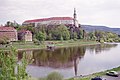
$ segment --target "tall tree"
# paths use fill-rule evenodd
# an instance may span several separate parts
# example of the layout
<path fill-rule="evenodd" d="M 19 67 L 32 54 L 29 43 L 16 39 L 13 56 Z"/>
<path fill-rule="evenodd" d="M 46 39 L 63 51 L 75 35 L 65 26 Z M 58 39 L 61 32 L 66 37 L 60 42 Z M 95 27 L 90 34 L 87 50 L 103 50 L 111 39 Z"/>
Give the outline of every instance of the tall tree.
<path fill-rule="evenodd" d="M 36 32 L 36 39 L 40 41 L 44 41 L 46 39 L 46 35 L 42 32 L 40 30 L 37 34 Z"/>

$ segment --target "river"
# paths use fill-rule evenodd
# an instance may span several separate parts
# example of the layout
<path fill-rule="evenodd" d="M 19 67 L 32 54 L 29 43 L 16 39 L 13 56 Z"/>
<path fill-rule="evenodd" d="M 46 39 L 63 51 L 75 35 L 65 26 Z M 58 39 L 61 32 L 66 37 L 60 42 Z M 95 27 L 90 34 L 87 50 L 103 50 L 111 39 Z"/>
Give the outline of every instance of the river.
<path fill-rule="evenodd" d="M 33 59 L 35 60 L 31 64 L 27 66 L 27 70 L 28 74 L 34 77 L 38 78 L 47 76 L 50 73 L 55 71 L 58 72 L 64 76 L 64 78 L 69 78 L 74 76 L 85 75 L 91 74 L 97 72 L 102 71 L 113 68 L 119 66 L 120 66 L 120 44 L 110 44 L 106 43 L 108 44 L 101 44 L 89 46 L 80 46 L 64 48 L 59 48 L 52 50 L 43 49 L 39 50 L 20 51 L 19 52 L 18 56 L 19 60 L 22 58 L 23 52 L 26 52 L 27 58 L 29 60 Z"/>

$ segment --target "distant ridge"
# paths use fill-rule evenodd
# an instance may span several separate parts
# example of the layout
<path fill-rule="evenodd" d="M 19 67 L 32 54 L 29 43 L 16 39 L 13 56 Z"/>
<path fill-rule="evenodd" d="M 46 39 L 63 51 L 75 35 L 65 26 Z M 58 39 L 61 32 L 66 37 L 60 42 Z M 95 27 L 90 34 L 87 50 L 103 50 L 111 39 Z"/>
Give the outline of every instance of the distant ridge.
<path fill-rule="evenodd" d="M 102 31 L 112 32 L 117 34 L 120 35 L 120 28 L 112 28 L 105 26 L 99 26 L 87 25 L 81 25 L 81 26 L 85 31 L 90 32 L 97 30 Z"/>

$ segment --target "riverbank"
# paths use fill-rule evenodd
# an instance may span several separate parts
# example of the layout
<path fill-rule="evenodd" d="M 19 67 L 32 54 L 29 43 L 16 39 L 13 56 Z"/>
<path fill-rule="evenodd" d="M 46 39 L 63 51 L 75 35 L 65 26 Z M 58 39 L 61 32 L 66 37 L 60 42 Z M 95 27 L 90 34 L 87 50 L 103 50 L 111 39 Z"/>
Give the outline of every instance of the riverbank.
<path fill-rule="evenodd" d="M 96 73 L 91 74 L 86 76 L 81 76 L 83 77 L 79 76 L 72 78 L 66 80 L 91 80 L 91 78 L 98 76 L 103 76 L 107 73 L 105 72 L 111 71 L 115 71 L 120 72 L 120 66 L 109 70 L 103 71 Z"/>
<path fill-rule="evenodd" d="M 111 71 L 115 71 L 120 72 L 120 66 L 109 70 L 103 71 L 96 73 L 84 76 L 80 77 L 82 76 L 73 77 L 75 78 L 65 79 L 66 80 L 91 80 L 91 78 L 98 76 L 103 76 L 107 73 L 105 72 Z M 32 78 L 29 80 L 47 80 L 43 78 L 38 79 L 36 78 Z"/>
<path fill-rule="evenodd" d="M 89 45 L 95 45 L 100 43 L 94 41 L 90 41 L 81 40 L 73 41 L 75 40 L 71 40 L 67 41 L 46 41 L 43 43 L 39 45 L 37 45 L 32 42 L 12 42 L 12 44 L 11 45 L 19 50 L 26 50 L 39 49 L 44 49 L 48 48 L 46 47 L 48 44 L 49 43 L 53 43 L 56 49 L 57 48 L 70 47 L 78 46 Z M 10 45 L 6 45 L 5 47 L 1 47 L 0 50 L 9 50 L 10 49 Z"/>

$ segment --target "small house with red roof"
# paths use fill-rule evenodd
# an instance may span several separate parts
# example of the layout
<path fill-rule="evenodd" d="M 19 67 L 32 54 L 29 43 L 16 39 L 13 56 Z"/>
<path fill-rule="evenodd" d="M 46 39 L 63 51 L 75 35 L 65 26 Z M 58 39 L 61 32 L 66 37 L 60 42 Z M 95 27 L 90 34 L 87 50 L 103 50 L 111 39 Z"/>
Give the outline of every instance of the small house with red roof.
<path fill-rule="evenodd" d="M 32 41 L 32 35 L 31 31 L 27 30 L 22 30 L 18 31 L 18 40 L 27 41 Z"/>
<path fill-rule="evenodd" d="M 3 38 L 1 37 L 5 37 L 10 41 L 17 41 L 18 40 L 17 31 L 16 29 L 12 27 L 2 26 L 0 28 L 0 37 Z"/>

